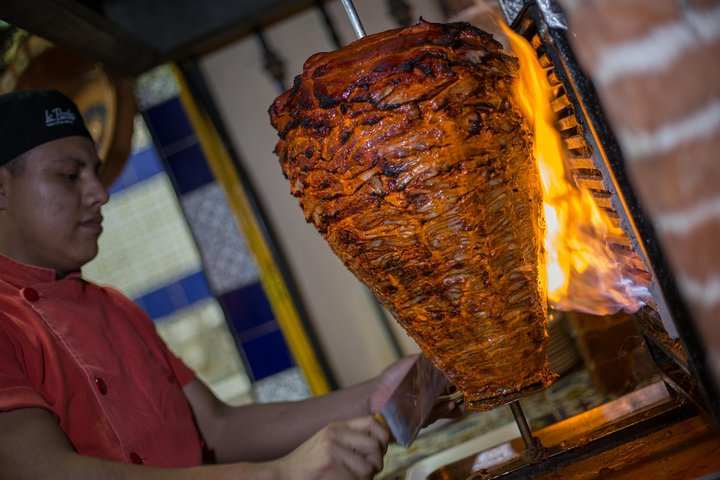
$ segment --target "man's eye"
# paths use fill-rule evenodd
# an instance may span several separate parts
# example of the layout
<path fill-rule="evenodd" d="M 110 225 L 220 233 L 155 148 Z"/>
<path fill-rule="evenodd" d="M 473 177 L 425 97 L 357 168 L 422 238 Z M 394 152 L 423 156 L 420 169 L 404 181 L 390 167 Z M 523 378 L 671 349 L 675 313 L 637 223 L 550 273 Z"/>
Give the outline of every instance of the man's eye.
<path fill-rule="evenodd" d="M 64 178 L 71 181 L 75 180 L 78 178 L 78 174 L 76 173 L 71 173 L 68 172 L 64 173 L 59 174 Z"/>

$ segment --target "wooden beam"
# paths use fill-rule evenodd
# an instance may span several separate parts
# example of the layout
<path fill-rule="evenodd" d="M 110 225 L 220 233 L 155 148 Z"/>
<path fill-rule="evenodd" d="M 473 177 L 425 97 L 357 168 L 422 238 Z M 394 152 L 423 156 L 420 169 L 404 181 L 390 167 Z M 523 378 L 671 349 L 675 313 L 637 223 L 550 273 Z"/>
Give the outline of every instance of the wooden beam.
<path fill-rule="evenodd" d="M 0 5 L 0 19 L 80 55 L 102 63 L 109 69 L 125 75 L 136 76 L 159 64 L 201 56 L 236 40 L 260 28 L 265 27 L 314 5 L 317 0 L 208 0 L 201 2 L 194 0 L 131 0 L 97 1 L 92 9 L 77 0 L 1 0 Z"/>
<path fill-rule="evenodd" d="M 158 64 L 161 57 L 160 53 L 127 33 L 92 10 L 72 0 L 1 0 L 0 5 L 0 19 L 14 26 L 45 39 L 60 47 L 67 49 L 92 60 L 100 62 L 108 69 L 124 75 L 135 76 Z"/>

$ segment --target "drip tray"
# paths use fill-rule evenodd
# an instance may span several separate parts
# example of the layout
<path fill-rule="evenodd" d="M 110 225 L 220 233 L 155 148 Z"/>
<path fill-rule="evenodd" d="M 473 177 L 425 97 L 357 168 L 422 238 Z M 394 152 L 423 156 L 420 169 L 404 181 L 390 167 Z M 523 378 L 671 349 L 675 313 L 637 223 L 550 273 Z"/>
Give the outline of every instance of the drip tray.
<path fill-rule="evenodd" d="M 410 466 L 406 472 L 405 480 L 425 480 L 441 468 L 482 452 L 481 456 L 485 459 L 494 458 L 498 464 L 520 457 L 520 453 L 515 452 L 509 441 L 520 436 L 517 424 L 513 422 L 459 444 L 453 447 L 430 456 Z"/>
<path fill-rule="evenodd" d="M 544 478 L 574 469 L 570 478 L 597 478 L 598 473 L 608 473 L 606 466 L 611 465 L 616 478 L 647 478 L 642 475 L 638 476 L 637 465 L 647 464 L 647 455 L 655 459 L 666 458 L 666 467 L 676 475 L 691 467 L 694 477 L 662 477 L 667 478 L 696 478 L 699 474 L 717 471 L 720 467 L 720 457 L 707 454 L 720 448 L 720 438 L 707 420 L 697 415 L 697 411 L 688 404 L 670 396 L 661 381 L 616 399 L 603 405 L 534 432 L 548 449 L 548 457 L 541 462 L 532 464 L 525 463 L 521 457 L 524 447 L 515 424 L 508 424 L 415 463 L 407 469 L 405 480 L 440 480 L 494 478 L 512 479 Z M 663 440 L 671 438 L 681 444 L 664 445 Z"/>

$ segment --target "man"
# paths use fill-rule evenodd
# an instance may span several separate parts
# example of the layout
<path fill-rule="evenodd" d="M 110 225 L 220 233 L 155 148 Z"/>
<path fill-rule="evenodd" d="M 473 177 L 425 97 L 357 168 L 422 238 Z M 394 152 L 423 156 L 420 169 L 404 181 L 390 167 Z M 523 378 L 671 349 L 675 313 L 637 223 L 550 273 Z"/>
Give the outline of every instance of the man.
<path fill-rule="evenodd" d="M 115 290 L 95 285 L 82 279 L 79 268 L 97 255 L 97 240 L 102 231 L 101 207 L 110 197 L 98 178 L 100 164 L 91 138 L 74 103 L 59 92 L 37 90 L 0 95 L 0 478 L 144 479 L 185 478 L 351 479 L 372 477 L 382 466 L 382 461 L 390 433 L 373 417 L 413 362 L 408 357 L 391 366 L 375 379 L 324 396 L 298 402 L 230 407 L 219 401 L 195 375 L 165 347 L 150 321 L 134 303 Z M 451 402 L 438 407 L 440 416 L 457 410 Z M 202 465 L 211 456 L 219 465 Z"/>

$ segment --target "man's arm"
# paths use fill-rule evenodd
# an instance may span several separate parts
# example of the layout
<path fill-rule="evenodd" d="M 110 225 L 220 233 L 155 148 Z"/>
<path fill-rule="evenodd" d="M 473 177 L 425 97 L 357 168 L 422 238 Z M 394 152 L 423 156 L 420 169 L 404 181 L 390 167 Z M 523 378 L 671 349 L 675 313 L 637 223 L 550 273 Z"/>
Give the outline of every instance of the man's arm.
<path fill-rule="evenodd" d="M 47 410 L 36 408 L 25 408 L 6 412 L 0 412 L 0 470 L 5 478 L 60 479 L 76 480 L 101 478 L 110 480 L 133 479 L 145 479 L 149 480 L 206 478 L 221 479 L 238 478 L 244 467 L 217 466 L 210 477 L 203 477 L 199 468 L 181 469 L 161 469 L 120 463 L 77 454 L 74 450 L 56 421 Z M 259 470 L 252 472 L 246 470 L 249 476 L 257 474 L 259 478 L 274 478 L 269 469 L 266 476 Z"/>
<path fill-rule="evenodd" d="M 125 464 L 77 454 L 50 413 L 43 409 L 26 408 L 0 413 L 0 470 L 5 478 L 42 480 L 51 479 L 73 480 L 98 479 L 117 480 L 130 479 L 134 480 L 195 479 L 211 480 L 238 479 L 268 480 L 305 479 L 347 479 L 370 478 L 382 465 L 371 465 L 366 458 L 372 456 L 371 450 L 342 451 L 327 433 L 316 435 L 290 455 L 274 462 L 260 463 L 246 463 L 206 466 L 181 469 L 165 469 Z M 368 426 L 360 422 L 356 427 L 360 430 Z"/>
<path fill-rule="evenodd" d="M 195 379 L 186 385 L 184 389 L 206 443 L 213 452 L 218 463 L 237 461 L 266 461 L 286 455 L 331 422 L 341 422 L 360 417 L 371 417 L 369 398 L 371 383 L 367 383 L 303 401 L 246 405 L 239 407 L 232 407 L 222 402 L 199 380 Z M 348 438 L 341 439 L 352 450 L 356 443 L 365 441 L 366 433 L 358 432 L 355 438 L 350 437 L 352 430 L 348 430 Z"/>
<path fill-rule="evenodd" d="M 384 404 L 415 362 L 415 356 L 408 356 L 388 367 L 378 376 L 365 382 L 322 396 L 300 401 L 230 407 L 222 402 L 199 380 L 194 380 L 187 384 L 184 389 L 206 443 L 219 463 L 235 461 L 265 461 L 286 455 L 325 426 L 334 422 L 338 443 L 350 449 L 357 449 L 359 444 L 367 441 L 368 432 L 363 430 L 369 428 L 380 431 L 380 426 L 372 417 Z M 436 406 L 431 416 L 430 422 L 442 417 L 452 417 L 462 414 L 463 408 L 454 402 L 446 402 Z M 358 432 L 346 426 L 347 420 L 360 417 L 369 425 Z M 383 438 L 390 434 L 383 428 Z"/>

